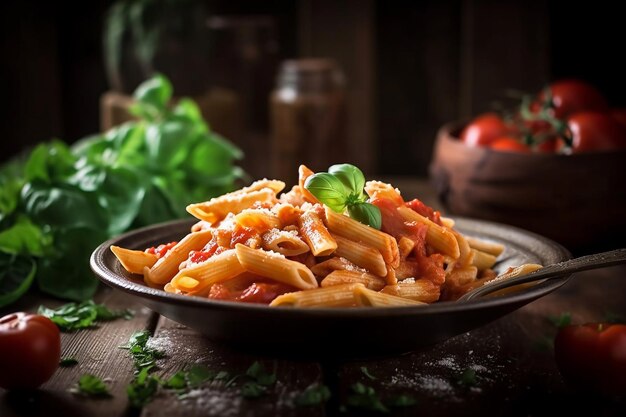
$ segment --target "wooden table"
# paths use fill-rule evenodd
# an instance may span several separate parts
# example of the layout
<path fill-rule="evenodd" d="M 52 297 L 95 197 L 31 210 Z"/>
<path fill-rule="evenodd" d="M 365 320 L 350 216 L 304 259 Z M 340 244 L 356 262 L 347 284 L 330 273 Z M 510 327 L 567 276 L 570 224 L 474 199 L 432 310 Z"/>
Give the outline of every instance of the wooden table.
<path fill-rule="evenodd" d="M 362 410 L 344 407 L 352 385 L 357 382 L 373 387 L 382 400 L 402 394 L 413 396 L 418 403 L 409 407 L 391 409 L 391 415 L 458 416 L 462 415 L 533 416 L 589 413 L 605 416 L 626 416 L 626 400 L 607 400 L 572 391 L 563 381 L 555 365 L 551 343 L 557 330 L 550 318 L 568 312 L 574 323 L 602 320 L 608 312 L 626 317 L 626 265 L 577 274 L 561 289 L 479 329 L 463 334 L 431 348 L 396 357 L 373 358 L 369 360 L 319 362 L 314 359 L 297 361 L 276 357 L 259 356 L 250 352 L 235 351 L 211 341 L 194 331 L 160 316 L 139 304 L 132 297 L 103 287 L 94 299 L 112 308 L 130 308 L 136 312 L 132 319 L 104 323 L 98 328 L 62 334 L 62 356 L 75 357 L 80 363 L 73 368 L 62 368 L 38 391 L 31 393 L 9 393 L 0 389 L 0 416 L 110 416 L 305 416 L 364 415 Z M 120 349 L 134 331 L 148 329 L 154 335 L 151 344 L 165 351 L 166 357 L 158 361 L 159 369 L 154 373 L 166 377 L 192 363 L 199 363 L 217 371 L 226 370 L 232 373 L 244 373 L 254 361 L 261 361 L 267 368 L 276 369 L 277 381 L 265 396 L 257 399 L 242 398 L 239 384 L 227 387 L 223 382 L 209 382 L 180 400 L 172 391 L 163 391 L 142 410 L 129 407 L 125 389 L 133 376 L 133 363 L 127 351 Z M 68 391 L 83 373 L 92 373 L 107 380 L 113 394 L 112 398 L 96 399 L 77 396 Z M 292 400 L 304 389 L 315 382 L 327 384 L 333 395 L 325 406 L 295 407 Z M 0 311 L 0 315 L 19 310 L 34 311 L 38 305 L 56 306 L 63 303 L 32 293 L 14 305 Z M 420 196 L 428 203 L 436 205 L 426 184 L 409 182 L 398 186 Z M 457 382 L 467 368 L 475 372 L 477 383 L 467 386 Z M 375 379 L 368 378 L 362 371 L 364 366 Z"/>

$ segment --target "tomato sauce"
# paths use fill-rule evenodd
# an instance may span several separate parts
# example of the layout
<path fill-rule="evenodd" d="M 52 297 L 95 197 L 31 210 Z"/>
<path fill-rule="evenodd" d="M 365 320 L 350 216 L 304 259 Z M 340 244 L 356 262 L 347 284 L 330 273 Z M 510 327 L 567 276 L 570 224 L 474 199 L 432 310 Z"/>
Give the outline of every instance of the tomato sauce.
<path fill-rule="evenodd" d="M 178 242 L 177 241 L 173 241 L 171 242 L 166 244 L 162 244 L 156 247 L 151 247 L 144 250 L 144 252 L 152 254 L 157 255 L 157 258 L 161 258 L 175 246 Z"/>
<path fill-rule="evenodd" d="M 441 220 L 440 212 L 435 210 L 429 206 L 428 206 L 418 199 L 413 200 L 405 203 L 406 206 L 410 208 L 417 213 L 439 225 L 442 225 Z"/>

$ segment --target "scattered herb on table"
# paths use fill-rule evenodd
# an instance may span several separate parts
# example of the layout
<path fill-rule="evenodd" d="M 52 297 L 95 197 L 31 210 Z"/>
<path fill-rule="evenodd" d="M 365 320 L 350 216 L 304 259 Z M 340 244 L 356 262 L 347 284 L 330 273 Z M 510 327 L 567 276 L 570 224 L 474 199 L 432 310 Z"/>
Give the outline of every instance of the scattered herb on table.
<path fill-rule="evenodd" d="M 80 329 L 92 327 L 99 321 L 108 321 L 120 318 L 130 319 L 134 313 L 128 310 L 115 311 L 108 309 L 104 304 L 97 304 L 91 300 L 78 303 L 72 302 L 55 309 L 48 308 L 44 306 L 39 306 L 38 313 L 49 318 L 63 331 L 72 331 Z"/>
<path fill-rule="evenodd" d="M 363 191 L 365 184 L 365 177 L 360 169 L 350 164 L 341 164 L 331 166 L 328 172 L 322 173 L 317 173 L 307 178 L 305 182 L 304 187 L 320 201 L 329 207 L 335 212 L 342 213 L 347 210 L 350 217 L 362 223 L 370 226 L 376 229 L 380 229 L 382 224 L 382 219 L 380 209 L 376 206 L 366 201 L 367 197 Z"/>
<path fill-rule="evenodd" d="M 347 399 L 347 405 L 351 407 L 357 408 L 369 411 L 376 411 L 386 413 L 390 411 L 381 400 L 372 387 L 363 384 L 358 382 L 351 386 L 352 394 Z"/>
<path fill-rule="evenodd" d="M 257 398 L 263 395 L 267 392 L 268 386 L 273 385 L 276 381 L 276 374 L 267 372 L 264 367 L 260 362 L 256 361 L 247 369 L 246 374 L 251 380 L 244 383 L 241 389 L 241 394 L 247 398 Z"/>
<path fill-rule="evenodd" d="M 557 316 L 549 316 L 549 319 L 552 324 L 553 325 L 557 328 L 562 328 L 571 324 L 571 313 L 567 312 L 564 312 Z"/>
<path fill-rule="evenodd" d="M 242 157 L 242 151 L 210 129 L 197 106 L 191 99 L 182 99 L 172 106 L 172 85 L 165 77 L 158 75 L 141 84 L 133 94 L 136 102 L 130 111 L 138 118 L 103 133 L 87 137 L 70 146 L 58 140 L 40 144 L 26 154 L 0 166 L 0 307 L 16 302 L 36 281 L 39 289 L 48 294 L 71 301 L 83 301 L 93 296 L 99 284 L 89 266 L 89 257 L 93 250 L 108 238 L 138 227 L 187 216 L 185 204 L 205 200 L 235 189 L 235 183 L 246 175 L 234 162 Z"/>
<path fill-rule="evenodd" d="M 133 380 L 127 387 L 127 396 L 132 407 L 141 408 L 150 403 L 158 391 L 159 386 L 161 382 L 158 378 L 152 375 L 149 375 L 152 366 L 142 368 Z"/>
<path fill-rule="evenodd" d="M 74 358 L 62 358 L 59 363 L 59 366 L 62 367 L 72 367 L 78 364 L 78 360 Z"/>
<path fill-rule="evenodd" d="M 329 389 L 326 385 L 316 383 L 309 386 L 301 393 L 296 396 L 294 401 L 295 405 L 303 407 L 320 405 L 323 404 L 329 400 L 331 396 L 331 393 Z"/>
<path fill-rule="evenodd" d="M 136 332 L 130 337 L 128 344 L 124 346 L 120 346 L 121 349 L 128 349 L 133 358 L 135 367 L 137 372 L 141 372 L 143 368 L 150 368 L 154 366 L 156 362 L 156 360 L 164 357 L 164 352 L 160 350 L 147 346 L 150 335 L 149 331 L 145 330 Z"/>
<path fill-rule="evenodd" d="M 413 406 L 417 404 L 417 400 L 414 397 L 404 394 L 394 397 L 385 402 L 389 407 L 398 407 L 396 408 L 404 407 L 408 407 Z"/>
<path fill-rule="evenodd" d="M 107 396 L 107 397 L 111 395 L 107 386 L 102 379 L 94 375 L 90 374 L 85 374 L 80 377 L 76 387 L 70 391 L 74 393 L 92 396 Z"/>
<path fill-rule="evenodd" d="M 361 365 L 360 370 L 365 376 L 371 380 L 376 380 L 377 378 L 370 373 L 367 367 Z"/>

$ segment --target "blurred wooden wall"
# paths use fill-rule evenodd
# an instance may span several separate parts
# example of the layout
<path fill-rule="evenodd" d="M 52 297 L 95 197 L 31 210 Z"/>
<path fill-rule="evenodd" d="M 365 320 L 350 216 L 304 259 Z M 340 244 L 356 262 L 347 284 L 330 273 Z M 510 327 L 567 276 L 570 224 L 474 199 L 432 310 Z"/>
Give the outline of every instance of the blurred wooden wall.
<path fill-rule="evenodd" d="M 214 13 L 240 15 L 261 14 L 275 16 L 279 25 L 279 38 L 281 58 L 324 56 L 335 58 L 346 72 L 349 89 L 349 142 L 353 158 L 368 174 L 389 174 L 426 176 L 437 129 L 444 123 L 464 118 L 489 109 L 492 103 L 508 89 L 535 91 L 552 79 L 570 75 L 585 78 L 597 84 L 615 105 L 626 106 L 626 84 L 622 81 L 626 66 L 619 57 L 623 42 L 621 13 L 613 1 L 599 0 L 579 9 L 559 0 L 502 1 L 488 0 L 401 1 L 367 0 L 277 0 L 262 2 L 251 0 L 207 0 Z M 2 27 L 0 79 L 3 99 L 0 126 L 0 161 L 7 159 L 21 149 L 56 136 L 72 142 L 99 129 L 99 99 L 108 88 L 102 58 L 101 35 L 104 12 L 113 0 L 100 0 L 77 6 L 61 1 L 46 3 L 35 0 L 26 0 L 19 2 L 1 2 L 0 9 Z M 77 7 L 81 18 L 74 18 Z"/>

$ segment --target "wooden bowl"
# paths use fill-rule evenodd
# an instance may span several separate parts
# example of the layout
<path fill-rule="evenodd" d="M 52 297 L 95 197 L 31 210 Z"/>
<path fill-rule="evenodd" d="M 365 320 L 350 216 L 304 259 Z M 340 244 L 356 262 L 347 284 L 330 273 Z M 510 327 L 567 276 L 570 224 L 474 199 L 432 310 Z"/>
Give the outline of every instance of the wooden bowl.
<path fill-rule="evenodd" d="M 468 147 L 457 138 L 464 125 L 460 123 L 452 123 L 442 127 L 438 133 L 430 168 L 430 178 L 445 211 L 450 214 L 489 220 L 509 224 L 535 232 L 559 242 L 575 253 L 593 251 L 626 246 L 626 150 L 569 155 L 547 154 L 526 154 L 496 151 L 480 147 Z"/>

